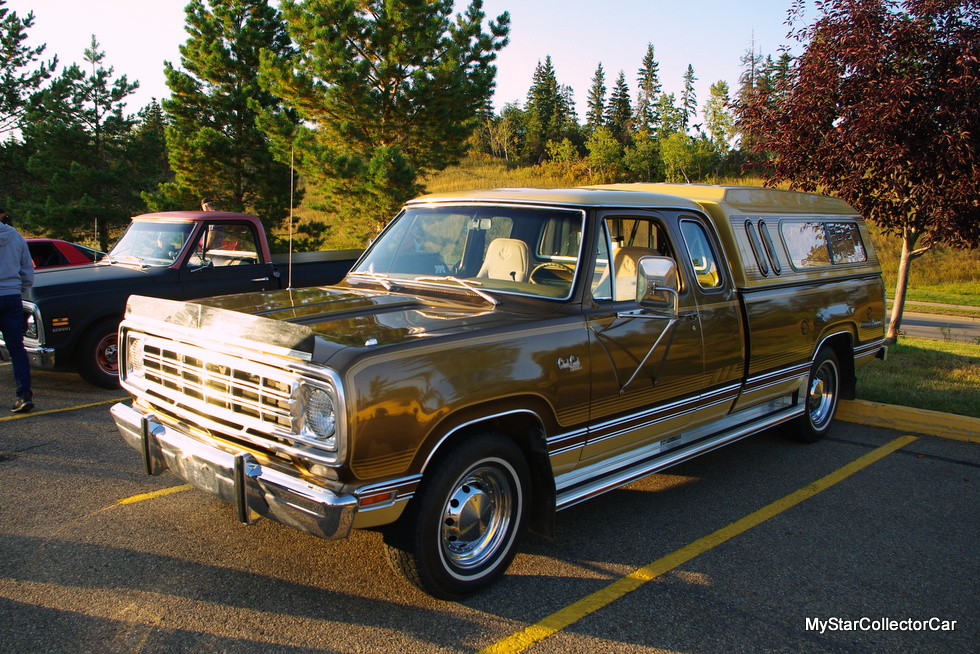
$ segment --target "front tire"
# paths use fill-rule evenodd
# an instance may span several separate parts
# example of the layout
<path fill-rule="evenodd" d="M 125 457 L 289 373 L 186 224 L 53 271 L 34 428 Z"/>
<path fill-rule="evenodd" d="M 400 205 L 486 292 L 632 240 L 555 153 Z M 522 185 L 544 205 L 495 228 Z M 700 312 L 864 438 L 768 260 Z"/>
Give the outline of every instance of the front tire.
<path fill-rule="evenodd" d="M 473 436 L 457 444 L 424 478 L 415 497 L 399 521 L 386 530 L 385 543 L 389 562 L 394 570 L 418 588 L 439 599 L 460 600 L 490 586 L 504 573 L 516 554 L 517 545 L 526 527 L 530 487 L 528 466 L 522 451 L 514 442 L 499 434 L 487 433 Z"/>
<path fill-rule="evenodd" d="M 838 357 L 832 348 L 827 347 L 820 350 L 812 365 L 807 384 L 804 400 L 805 413 L 795 421 L 789 424 L 789 436 L 795 440 L 806 443 L 812 443 L 824 438 L 829 429 L 837 410 L 841 385 L 841 372 Z"/>
<path fill-rule="evenodd" d="M 76 366 L 81 377 L 93 385 L 108 389 L 119 388 L 118 345 L 118 319 L 107 319 L 96 324 L 80 339 L 76 356 Z"/>

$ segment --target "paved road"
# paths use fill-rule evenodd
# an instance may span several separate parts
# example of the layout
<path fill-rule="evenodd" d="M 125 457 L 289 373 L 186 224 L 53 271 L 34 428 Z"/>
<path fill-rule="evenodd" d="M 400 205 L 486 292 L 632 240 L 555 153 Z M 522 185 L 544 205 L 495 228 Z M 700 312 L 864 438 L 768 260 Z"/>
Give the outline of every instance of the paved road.
<path fill-rule="evenodd" d="M 980 312 L 976 318 L 915 313 L 907 311 L 904 313 L 900 330 L 910 337 L 980 344 Z"/>
<path fill-rule="evenodd" d="M 838 422 L 827 439 L 810 446 L 794 444 L 769 431 L 558 514 L 556 541 L 529 538 L 502 583 L 461 604 L 437 602 L 398 582 L 388 570 L 377 533 L 359 533 L 346 541 L 324 542 L 265 520 L 249 528 L 236 522 L 231 507 L 168 476 L 143 476 L 138 454 L 123 443 L 111 423 L 107 406 L 121 393 L 90 388 L 68 373 L 37 373 L 37 412 L 26 417 L 0 416 L 0 652 L 262 652 L 476 652 L 496 645 L 499 652 L 642 652 L 975 653 L 980 637 L 980 558 L 977 554 L 980 441 L 906 436 L 905 432 Z M 0 388 L 13 395 L 10 365 L 0 365 Z M 636 570 L 632 593 L 618 594 Z"/>

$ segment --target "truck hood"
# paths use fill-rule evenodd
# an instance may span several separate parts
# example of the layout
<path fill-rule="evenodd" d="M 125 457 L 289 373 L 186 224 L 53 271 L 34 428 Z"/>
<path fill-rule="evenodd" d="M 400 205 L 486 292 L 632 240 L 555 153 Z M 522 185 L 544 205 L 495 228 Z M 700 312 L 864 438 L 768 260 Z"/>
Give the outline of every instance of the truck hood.
<path fill-rule="evenodd" d="M 85 292 L 97 291 L 104 292 L 120 288 L 133 289 L 137 283 L 153 284 L 156 277 L 167 269 L 159 267 L 142 269 L 118 264 L 96 263 L 53 269 L 44 269 L 36 271 L 34 284 L 29 293 L 29 297 L 36 299 Z"/>
<path fill-rule="evenodd" d="M 482 301 L 474 303 L 346 287 L 319 287 L 233 295 L 183 302 L 132 296 L 127 307 L 127 318 L 138 316 L 213 333 L 201 335 L 208 340 L 250 343 L 252 348 L 294 355 L 302 353 L 302 358 L 323 364 L 341 351 L 384 348 L 419 339 L 449 336 L 516 322 L 523 322 L 541 318 L 541 313 L 494 307 Z"/>

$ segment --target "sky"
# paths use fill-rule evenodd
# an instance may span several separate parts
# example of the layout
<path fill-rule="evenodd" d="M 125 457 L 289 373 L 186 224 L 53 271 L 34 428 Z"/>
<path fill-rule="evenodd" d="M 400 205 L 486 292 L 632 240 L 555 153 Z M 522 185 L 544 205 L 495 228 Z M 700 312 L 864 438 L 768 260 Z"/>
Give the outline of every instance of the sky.
<path fill-rule="evenodd" d="M 754 45 L 756 51 L 777 56 L 782 46 L 788 45 L 786 15 L 792 0 L 755 0 L 749 3 L 720 0 L 484 0 L 484 11 L 489 19 L 507 11 L 511 18 L 510 44 L 497 55 L 497 88 L 493 100 L 498 112 L 506 102 L 524 102 L 537 64 L 550 55 L 559 84 L 572 87 L 581 122 L 585 120 L 586 100 L 598 63 L 603 65 L 608 96 L 622 70 L 634 98 L 637 74 L 649 44 L 653 44 L 664 92 L 673 93 L 679 98 L 688 64 L 694 68 L 696 93 L 699 107 L 708 99 L 710 86 L 721 79 L 727 82 L 734 96 L 741 70 L 741 57 Z M 128 100 L 127 112 L 134 113 L 149 103 L 169 96 L 163 73 L 164 60 L 179 66 L 178 46 L 186 41 L 184 26 L 186 0 L 7 0 L 5 7 L 23 17 L 33 10 L 36 24 L 28 32 L 28 46 L 46 45 L 45 60 L 56 54 L 61 65 L 81 62 L 94 34 L 105 57 L 104 65 L 141 86 Z M 462 9 L 464 0 L 457 0 L 457 8 Z"/>

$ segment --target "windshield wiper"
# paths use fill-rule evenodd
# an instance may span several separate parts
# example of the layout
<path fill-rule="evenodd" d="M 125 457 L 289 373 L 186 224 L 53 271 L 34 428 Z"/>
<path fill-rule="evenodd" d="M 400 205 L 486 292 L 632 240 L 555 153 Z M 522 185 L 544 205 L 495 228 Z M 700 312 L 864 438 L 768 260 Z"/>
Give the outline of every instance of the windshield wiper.
<path fill-rule="evenodd" d="M 414 278 L 415 282 L 441 282 L 446 281 L 453 282 L 477 295 L 495 307 L 500 303 L 494 297 L 474 286 L 475 282 L 465 280 L 452 276 L 422 276 Z"/>
<path fill-rule="evenodd" d="M 358 271 L 347 273 L 351 276 L 361 276 L 375 281 L 381 285 L 386 290 L 391 291 L 394 287 L 387 275 L 373 272 Z"/>
<path fill-rule="evenodd" d="M 130 260 L 135 261 L 137 265 L 144 269 L 150 267 L 150 264 L 145 263 L 143 259 L 140 257 L 132 255 L 126 255 L 114 257 L 106 255 L 108 256 L 104 258 L 111 264 L 121 263 L 124 260 Z"/>

